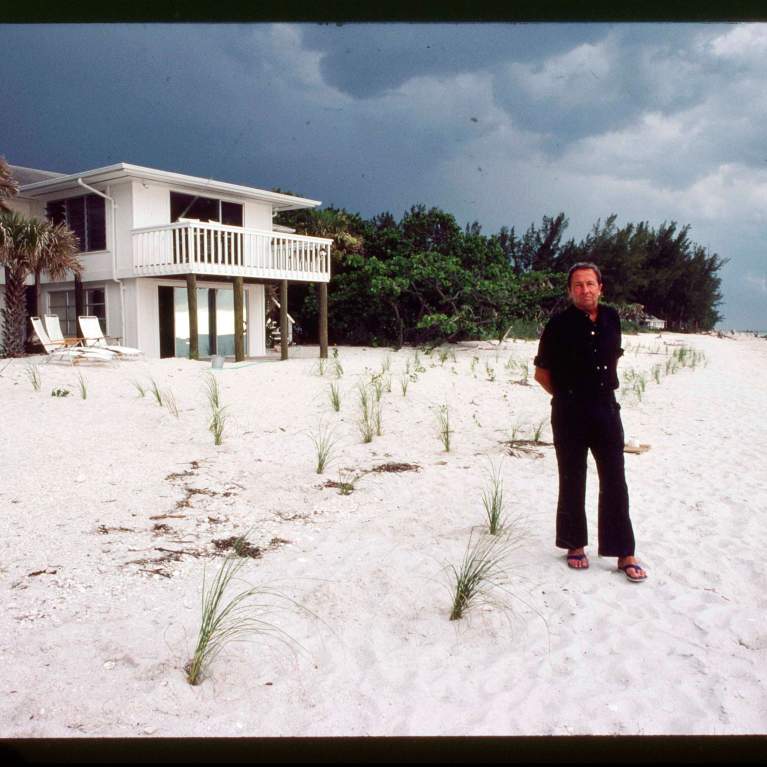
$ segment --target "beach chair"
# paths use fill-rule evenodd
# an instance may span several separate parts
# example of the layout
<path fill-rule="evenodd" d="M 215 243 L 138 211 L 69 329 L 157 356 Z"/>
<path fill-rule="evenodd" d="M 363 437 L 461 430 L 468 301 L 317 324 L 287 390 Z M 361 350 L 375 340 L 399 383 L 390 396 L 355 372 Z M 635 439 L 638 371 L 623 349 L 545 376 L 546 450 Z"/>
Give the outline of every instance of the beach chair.
<path fill-rule="evenodd" d="M 52 341 L 43 326 L 42 320 L 38 317 L 29 317 L 34 331 L 47 356 L 47 360 L 68 361 L 72 364 L 76 364 L 84 360 L 99 362 L 113 362 L 117 355 L 102 349 L 91 349 L 80 346 L 66 345 L 65 340 Z"/>
<path fill-rule="evenodd" d="M 135 359 L 143 355 L 142 351 L 136 348 L 113 344 L 108 344 L 106 338 L 102 332 L 98 317 L 94 316 L 79 316 L 78 319 L 86 347 L 91 348 L 105 349 L 114 353 L 123 358 Z"/>
<path fill-rule="evenodd" d="M 54 344 L 58 346 L 82 346 L 81 340 L 76 338 L 65 338 L 61 329 L 60 318 L 56 315 L 45 314 L 43 318 L 45 329 L 50 340 Z"/>

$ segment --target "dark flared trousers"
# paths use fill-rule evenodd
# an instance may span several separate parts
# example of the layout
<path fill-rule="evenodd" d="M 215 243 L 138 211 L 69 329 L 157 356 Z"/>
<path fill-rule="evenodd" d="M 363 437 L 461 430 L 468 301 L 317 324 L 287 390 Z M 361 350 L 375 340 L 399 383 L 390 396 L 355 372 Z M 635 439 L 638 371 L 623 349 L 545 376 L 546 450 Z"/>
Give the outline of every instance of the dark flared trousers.
<path fill-rule="evenodd" d="M 611 394 L 587 398 L 568 395 L 554 397 L 552 401 L 552 429 L 558 465 L 559 489 L 556 522 L 556 546 L 568 549 L 580 548 L 588 544 L 585 500 L 588 450 L 592 450 L 599 476 L 598 524 L 598 555 L 620 557 L 634 555 L 635 541 L 629 513 L 629 501 L 624 469 L 624 433 L 620 417 L 620 406 Z"/>

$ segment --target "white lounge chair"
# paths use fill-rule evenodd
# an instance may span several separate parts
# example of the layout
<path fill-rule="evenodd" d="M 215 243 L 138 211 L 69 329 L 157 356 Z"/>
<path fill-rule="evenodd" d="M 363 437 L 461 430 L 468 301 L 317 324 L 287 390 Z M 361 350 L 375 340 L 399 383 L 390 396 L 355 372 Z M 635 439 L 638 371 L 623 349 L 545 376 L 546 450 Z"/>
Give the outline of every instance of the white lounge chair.
<path fill-rule="evenodd" d="M 42 320 L 38 317 L 30 317 L 30 321 L 37 337 L 48 356 L 48 361 L 54 360 L 68 361 L 73 364 L 83 361 L 110 362 L 114 361 L 116 355 L 103 349 L 92 349 L 79 346 L 67 346 L 65 340 L 52 341 L 44 329 Z"/>
<path fill-rule="evenodd" d="M 96 348 L 109 350 L 121 357 L 132 358 L 137 358 L 143 355 L 142 351 L 136 348 L 113 344 L 108 344 L 100 326 L 99 319 L 95 316 L 79 316 L 78 319 L 85 343 L 87 348 Z"/>
<path fill-rule="evenodd" d="M 61 329 L 60 318 L 56 315 L 45 314 L 43 318 L 45 330 L 51 342 L 57 346 L 83 346 L 82 341 L 76 338 L 65 338 Z"/>

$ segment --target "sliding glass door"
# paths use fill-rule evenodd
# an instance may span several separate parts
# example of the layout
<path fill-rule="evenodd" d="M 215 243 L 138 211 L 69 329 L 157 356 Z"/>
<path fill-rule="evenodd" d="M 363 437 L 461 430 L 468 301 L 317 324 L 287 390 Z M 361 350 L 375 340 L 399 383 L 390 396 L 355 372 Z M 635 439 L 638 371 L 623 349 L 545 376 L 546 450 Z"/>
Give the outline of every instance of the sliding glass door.
<path fill-rule="evenodd" d="M 234 356 L 234 305 L 232 288 L 197 288 L 198 349 L 201 358 L 215 355 Z M 188 357 L 190 332 L 187 292 L 186 287 L 173 287 L 173 328 L 172 332 L 174 357 Z M 160 311 L 160 332 L 161 340 L 171 335 L 168 328 L 169 312 Z M 248 349 L 247 332 L 247 290 L 244 290 L 245 349 Z M 169 289 L 160 287 L 160 303 L 163 304 L 163 292 Z"/>

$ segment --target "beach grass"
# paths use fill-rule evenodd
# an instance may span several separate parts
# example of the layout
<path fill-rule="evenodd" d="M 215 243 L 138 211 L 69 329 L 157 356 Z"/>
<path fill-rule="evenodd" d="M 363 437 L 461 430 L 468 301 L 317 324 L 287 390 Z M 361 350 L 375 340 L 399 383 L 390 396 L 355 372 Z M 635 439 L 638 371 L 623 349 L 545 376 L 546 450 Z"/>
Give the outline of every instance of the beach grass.
<path fill-rule="evenodd" d="M 133 380 L 132 383 L 137 392 L 138 397 L 144 398 L 146 393 L 146 389 L 141 382 L 137 380 Z"/>
<path fill-rule="evenodd" d="M 449 406 L 445 403 L 438 408 L 437 412 L 438 436 L 446 452 L 450 452 L 453 431 L 450 426 Z"/>
<path fill-rule="evenodd" d="M 341 405 L 341 397 L 339 385 L 336 383 L 331 383 L 329 389 L 329 393 L 331 405 L 335 412 L 339 412 Z"/>
<path fill-rule="evenodd" d="M 198 685 L 206 676 L 214 659 L 227 644 L 253 635 L 274 634 L 290 639 L 282 630 L 259 617 L 265 605 L 254 602 L 255 598 L 271 595 L 286 599 L 283 595 L 266 588 L 249 587 L 228 598 L 227 593 L 247 560 L 236 554 L 226 557 L 212 581 L 208 584 L 203 573 L 201 608 L 201 619 L 195 648 L 191 658 L 184 668 L 189 685 Z"/>
<path fill-rule="evenodd" d="M 508 534 L 488 536 L 471 534 L 462 560 L 458 566 L 450 565 L 449 570 L 452 604 L 450 614 L 450 621 L 461 619 L 468 610 L 481 601 L 490 601 L 492 591 L 497 588 L 503 589 L 502 584 L 508 574 L 509 564 L 506 557 L 517 541 Z"/>
<path fill-rule="evenodd" d="M 27 377 L 34 391 L 40 391 L 41 387 L 41 378 L 38 364 L 30 363 L 26 365 L 25 370 Z"/>
<path fill-rule="evenodd" d="M 177 418 L 179 417 L 178 407 L 173 392 L 169 387 L 162 392 L 163 403 L 168 412 L 172 415 Z"/>
<path fill-rule="evenodd" d="M 206 396 L 209 406 L 210 412 L 210 416 L 208 424 L 208 429 L 214 437 L 214 444 L 219 447 L 223 442 L 223 433 L 228 416 L 226 412 L 226 407 L 221 404 L 221 391 L 219 382 L 214 374 L 208 373 L 204 382 Z"/>
<path fill-rule="evenodd" d="M 316 432 L 309 435 L 315 450 L 315 468 L 317 474 L 322 474 L 330 461 L 335 444 L 333 430 L 326 424 L 321 421 Z"/>
<path fill-rule="evenodd" d="M 488 532 L 492 535 L 497 535 L 501 533 L 504 527 L 504 493 L 503 480 L 501 474 L 501 464 L 493 465 L 491 462 L 490 466 L 488 487 L 482 492 L 482 500 L 486 515 L 488 528 Z"/>
<path fill-rule="evenodd" d="M 78 386 L 81 397 L 83 400 L 87 399 L 88 391 L 87 382 L 83 375 L 81 371 L 78 371 Z"/>
<path fill-rule="evenodd" d="M 161 392 L 158 382 L 154 378 L 150 378 L 150 385 L 149 389 L 154 397 L 158 405 L 161 407 L 163 406 L 163 402 L 162 391 Z"/>

